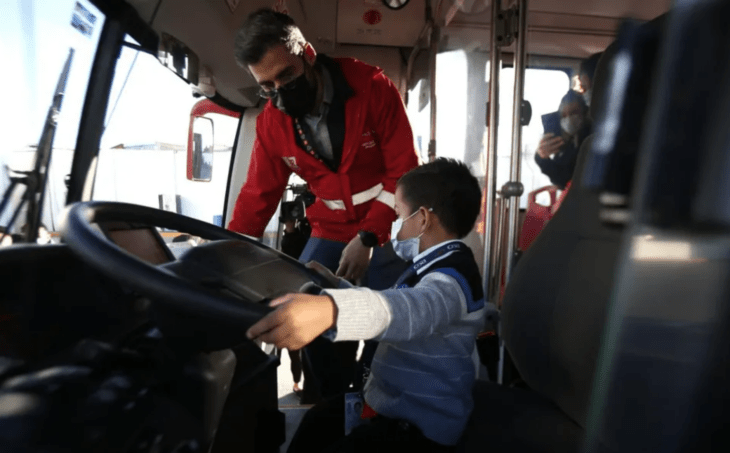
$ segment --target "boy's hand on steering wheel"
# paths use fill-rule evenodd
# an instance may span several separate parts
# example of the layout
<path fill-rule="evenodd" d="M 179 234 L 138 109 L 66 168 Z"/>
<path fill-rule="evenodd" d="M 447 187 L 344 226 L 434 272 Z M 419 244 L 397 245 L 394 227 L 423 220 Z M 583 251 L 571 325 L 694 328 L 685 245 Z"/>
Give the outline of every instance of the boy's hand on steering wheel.
<path fill-rule="evenodd" d="M 246 334 L 249 339 L 262 341 L 269 344 L 274 344 L 278 348 L 285 348 L 291 350 L 300 349 L 308 344 L 321 334 L 335 325 L 338 311 L 335 302 L 327 295 L 318 296 L 306 294 L 288 294 L 272 301 L 269 305 L 277 308 L 248 329 Z"/>
<path fill-rule="evenodd" d="M 336 275 L 354 283 L 363 277 L 369 265 L 373 250 L 363 244 L 359 236 L 355 236 L 348 244 L 343 251 L 340 260 Z"/>

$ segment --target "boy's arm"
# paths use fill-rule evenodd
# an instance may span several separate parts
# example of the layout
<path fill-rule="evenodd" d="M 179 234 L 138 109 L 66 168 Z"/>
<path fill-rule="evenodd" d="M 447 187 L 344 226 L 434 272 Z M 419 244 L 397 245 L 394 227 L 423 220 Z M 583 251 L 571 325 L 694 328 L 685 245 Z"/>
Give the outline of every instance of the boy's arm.
<path fill-rule="evenodd" d="M 432 272 L 426 276 L 413 288 L 374 291 L 363 288 L 344 290 L 329 290 L 325 291 L 335 302 L 338 312 L 336 341 L 373 339 L 391 341 L 407 341 L 428 336 L 441 329 L 460 317 L 466 310 L 466 298 L 456 280 L 452 277 L 440 272 Z"/>
<path fill-rule="evenodd" d="M 270 305 L 279 307 L 247 330 L 248 339 L 258 339 L 281 348 L 296 350 L 304 346 L 329 329 L 337 327 L 335 341 L 374 339 L 392 341 L 406 341 L 431 335 L 460 317 L 466 310 L 466 299 L 459 285 L 454 278 L 440 272 L 433 272 L 426 276 L 413 288 L 378 291 L 360 288 L 325 291 L 324 295 L 288 294 L 273 301 Z"/>

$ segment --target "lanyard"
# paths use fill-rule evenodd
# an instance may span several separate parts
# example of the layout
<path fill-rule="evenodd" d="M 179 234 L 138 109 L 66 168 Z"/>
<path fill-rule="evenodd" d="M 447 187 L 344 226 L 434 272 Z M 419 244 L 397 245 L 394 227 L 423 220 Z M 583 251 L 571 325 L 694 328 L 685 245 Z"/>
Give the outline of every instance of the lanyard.
<path fill-rule="evenodd" d="M 433 262 L 436 259 L 446 254 L 446 253 L 463 251 L 467 246 L 461 242 L 452 242 L 443 245 L 412 264 L 399 278 L 393 287 L 394 288 L 400 287 L 403 283 L 405 281 L 417 274 L 418 270 Z"/>

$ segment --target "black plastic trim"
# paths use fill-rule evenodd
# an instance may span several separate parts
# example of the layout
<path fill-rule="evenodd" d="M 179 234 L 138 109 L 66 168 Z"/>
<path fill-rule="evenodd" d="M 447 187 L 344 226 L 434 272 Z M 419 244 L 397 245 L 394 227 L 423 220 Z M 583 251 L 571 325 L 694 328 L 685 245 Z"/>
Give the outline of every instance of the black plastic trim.
<path fill-rule="evenodd" d="M 117 61 L 125 35 L 125 31 L 122 23 L 112 18 L 107 18 L 100 36 L 97 51 L 92 67 L 80 122 L 68 189 L 66 204 L 70 204 L 81 200 L 88 172 L 94 159 L 98 155 L 110 93 Z"/>

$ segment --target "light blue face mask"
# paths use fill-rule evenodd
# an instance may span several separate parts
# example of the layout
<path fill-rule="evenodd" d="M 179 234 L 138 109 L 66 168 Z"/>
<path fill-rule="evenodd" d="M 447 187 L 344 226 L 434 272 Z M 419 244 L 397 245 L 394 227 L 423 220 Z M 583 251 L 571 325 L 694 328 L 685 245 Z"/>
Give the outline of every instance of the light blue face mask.
<path fill-rule="evenodd" d="M 419 210 L 417 210 L 405 219 L 398 218 L 393 223 L 391 231 L 391 237 L 390 241 L 397 256 L 406 261 L 412 260 L 414 258 L 419 254 L 420 238 L 423 233 L 422 233 L 415 237 L 402 240 L 398 240 L 397 236 L 401 229 L 404 222 L 417 214 Z M 430 212 L 433 209 L 429 209 Z"/>

